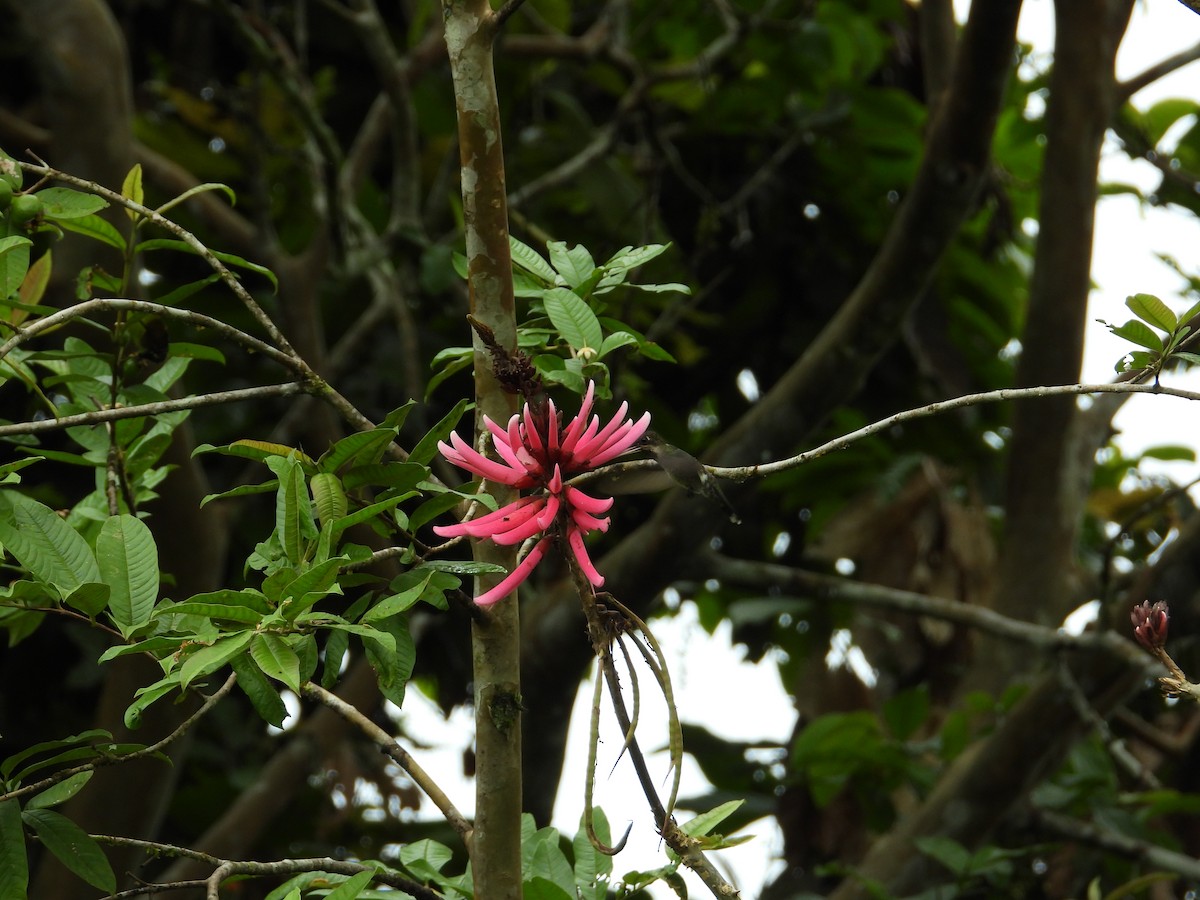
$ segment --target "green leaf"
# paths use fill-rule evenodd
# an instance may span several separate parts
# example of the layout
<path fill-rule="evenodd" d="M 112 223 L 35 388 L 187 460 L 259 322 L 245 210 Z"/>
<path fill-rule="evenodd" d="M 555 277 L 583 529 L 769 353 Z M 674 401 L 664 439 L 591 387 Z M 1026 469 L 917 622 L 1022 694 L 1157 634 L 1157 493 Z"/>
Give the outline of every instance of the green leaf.
<path fill-rule="evenodd" d="M 361 891 L 369 885 L 376 875 L 375 870 L 365 870 L 352 876 L 326 895 L 324 900 L 357 900 Z"/>
<path fill-rule="evenodd" d="M 282 457 L 273 456 L 266 459 L 266 463 L 278 477 L 280 482 L 276 503 L 276 532 L 287 560 L 295 566 L 305 561 L 306 542 L 317 539 L 317 530 L 300 462 L 295 456 Z"/>
<path fill-rule="evenodd" d="M 23 900 L 27 897 L 28 877 L 28 865 L 21 811 L 17 799 L 0 801 L 0 897 Z"/>
<path fill-rule="evenodd" d="M 7 298 L 17 293 L 29 268 L 29 249 L 32 244 L 31 240 L 22 236 L 0 237 L 0 296 Z"/>
<path fill-rule="evenodd" d="M 109 731 L 102 729 L 92 729 L 65 738 L 36 744 L 6 758 L 0 766 L 0 776 L 17 781 L 21 781 L 21 775 L 12 775 L 24 761 L 34 756 L 66 748 L 89 744 L 97 740 L 110 742 L 113 736 Z"/>
<path fill-rule="evenodd" d="M 712 829 L 743 805 L 745 801 L 740 799 L 726 802 L 709 811 L 700 814 L 680 826 L 682 831 L 693 837 L 708 835 Z"/>
<path fill-rule="evenodd" d="M 461 400 L 418 442 L 409 455 L 409 462 L 425 465 L 429 464 L 438 453 L 437 443 L 446 440 L 464 414 L 472 405 L 468 400 Z"/>
<path fill-rule="evenodd" d="M 108 606 L 110 594 L 109 586 L 101 582 L 87 582 L 77 586 L 63 598 L 64 603 L 84 613 L 88 616 L 94 618 Z"/>
<path fill-rule="evenodd" d="M 276 291 L 278 290 L 278 281 L 273 272 L 262 266 L 248 261 L 243 258 L 233 254 L 213 251 L 209 250 L 213 256 L 226 265 L 245 269 L 261 275 L 269 280 Z M 200 255 L 198 251 L 190 245 L 182 241 L 169 239 L 151 239 L 139 243 L 135 248 L 135 253 L 147 252 L 152 250 L 167 249 L 174 250 L 195 255 Z"/>
<path fill-rule="evenodd" d="M 547 244 L 551 264 L 571 288 L 577 287 L 590 277 L 596 268 L 594 261 L 585 247 L 579 245 L 568 250 L 565 243 L 560 241 L 552 241 Z"/>
<path fill-rule="evenodd" d="M 319 522 L 323 526 L 346 515 L 348 508 L 348 501 L 338 476 L 323 472 L 315 475 L 310 479 L 310 488 L 315 505 Z"/>
<path fill-rule="evenodd" d="M 1163 339 L 1150 328 L 1142 322 L 1137 320 L 1129 320 L 1124 325 L 1117 327 L 1110 325 L 1108 327 L 1112 333 L 1127 340 L 1154 351 L 1161 352 L 1164 346 Z"/>
<path fill-rule="evenodd" d="M 329 593 L 340 593 L 340 588 L 336 583 L 339 568 L 350 561 L 348 556 L 338 556 L 313 566 L 285 585 L 281 593 L 281 597 L 298 600 L 314 593 L 323 596 Z M 288 609 L 287 619 L 294 619 L 303 609 Z"/>
<path fill-rule="evenodd" d="M 620 271 L 632 269 L 645 264 L 663 254 L 672 244 L 651 244 L 636 248 L 626 247 L 619 251 L 604 264 L 603 268 L 607 271 Z"/>
<path fill-rule="evenodd" d="M 551 286 L 557 283 L 556 272 L 537 251 L 510 235 L 509 240 L 512 259 L 513 263 L 544 282 L 544 286 Z"/>
<path fill-rule="evenodd" d="M 1178 321 L 1175 315 L 1161 299 L 1151 294 L 1139 293 L 1128 297 L 1125 304 L 1138 317 L 1165 332 L 1171 333 L 1176 328 Z"/>
<path fill-rule="evenodd" d="M 601 853 L 596 849 L 587 835 L 585 822 L 582 817 L 579 830 L 572 840 L 572 845 L 575 862 L 574 870 L 576 885 L 587 900 L 602 900 L 605 896 L 605 886 L 599 882 L 599 876 L 611 873 L 613 869 L 613 861 L 611 856 Z M 605 844 L 611 846 L 611 837 L 610 826 L 602 809 L 593 809 L 593 829 L 598 839 Z"/>
<path fill-rule="evenodd" d="M 279 485 L 278 479 L 273 479 L 257 484 L 246 484 L 221 492 L 207 495 L 201 500 L 200 507 L 202 508 L 212 501 L 222 499 L 227 499 L 258 494 L 271 493 L 277 490 Z"/>
<path fill-rule="evenodd" d="M 369 610 L 360 620 L 364 623 L 370 623 L 405 611 L 417 603 L 428 585 L 431 578 L 428 574 L 422 582 L 410 588 L 382 599 Z"/>
<path fill-rule="evenodd" d="M 1138 117 L 1146 137 L 1152 146 L 1156 147 L 1170 127 L 1183 117 L 1200 112 L 1200 105 L 1195 100 L 1182 98 L 1167 98 L 1153 104 Z"/>
<path fill-rule="evenodd" d="M 602 358 L 613 351 L 623 346 L 638 345 L 640 340 L 634 335 L 625 331 L 617 331 L 606 336 L 602 341 L 597 358 Z"/>
<path fill-rule="evenodd" d="M 233 670 L 238 676 L 237 684 L 250 700 L 255 709 L 265 722 L 280 729 L 288 715 L 287 709 L 275 686 L 270 682 L 256 663 L 247 654 L 238 654 L 231 659 L 230 663 Z"/>
<path fill-rule="evenodd" d="M 155 617 L 171 615 L 195 615 L 214 620 L 256 625 L 264 618 L 264 614 L 254 607 L 232 603 L 208 602 L 195 599 L 168 606 L 163 606 L 155 611 Z"/>
<path fill-rule="evenodd" d="M 23 495 L 0 490 L 0 542 L 37 580 L 56 586 L 64 596 L 84 583 L 101 581 L 100 572 L 94 556 L 85 539 L 51 509 Z"/>
<path fill-rule="evenodd" d="M 124 716 L 124 722 L 129 729 L 137 729 L 140 725 L 142 712 L 149 706 L 179 686 L 179 678 L 178 673 L 171 673 L 153 684 L 139 689 L 135 694 L 135 699 L 126 710 Z"/>
<path fill-rule="evenodd" d="M 109 862 L 96 842 L 73 822 L 61 815 L 50 810 L 33 809 L 24 811 L 22 818 L 26 824 L 32 828 L 45 847 L 71 871 L 92 886 L 109 893 L 116 893 L 116 879 Z"/>
<path fill-rule="evenodd" d="M 384 697 L 397 706 L 402 708 L 407 682 L 411 676 L 415 658 L 414 644 L 409 631 L 406 615 L 397 615 L 377 621 L 376 628 L 390 634 L 394 641 L 395 650 L 388 653 L 378 641 L 372 640 L 364 642 L 364 651 L 369 663 L 376 672 L 379 688 Z"/>
<path fill-rule="evenodd" d="M 299 657 L 283 638 L 274 634 L 262 633 L 254 635 L 250 643 L 250 654 L 256 664 L 267 676 L 283 683 L 295 693 L 299 694 Z"/>
<path fill-rule="evenodd" d="M 535 895 L 556 900 L 575 900 L 575 873 L 558 843 L 558 832 L 550 827 L 538 833 L 532 842 L 523 870 L 525 877 L 534 883 L 541 879 L 544 883 L 534 887 Z M 543 839 L 537 839 L 543 832 L 548 832 Z M 527 890 L 525 896 L 531 896 Z"/>
<path fill-rule="evenodd" d="M 184 661 L 179 671 L 179 680 L 181 688 L 186 689 L 192 681 L 214 672 L 229 662 L 231 658 L 245 650 L 254 634 L 250 631 L 245 631 L 223 637 L 213 644 L 202 648 L 190 654 Z"/>
<path fill-rule="evenodd" d="M 59 219 L 58 223 L 63 230 L 76 233 L 108 245 L 124 252 L 127 246 L 124 238 L 118 230 L 108 221 L 97 215 L 88 215 L 79 218 L 65 219 Z"/>
<path fill-rule="evenodd" d="M 423 880 L 437 880 L 441 871 L 453 858 L 453 853 L 449 848 L 433 840 L 421 839 L 402 846 L 400 852 L 400 863 L 413 874 Z"/>
<path fill-rule="evenodd" d="M 321 686 L 328 690 L 334 687 L 341 672 L 342 663 L 349 646 L 349 632 L 340 628 L 332 628 L 325 643 L 322 675 L 320 680 Z"/>
<path fill-rule="evenodd" d="M 141 520 L 131 515 L 112 516 L 105 521 L 97 538 L 96 546 L 101 576 L 110 589 L 108 607 L 113 620 L 126 635 L 149 619 L 158 595 L 159 585 L 159 571 L 157 547 L 149 529 Z"/>
<path fill-rule="evenodd" d="M 342 622 L 335 622 L 328 625 L 331 632 L 331 638 L 335 635 L 357 635 L 364 641 L 372 641 L 378 644 L 377 650 L 381 653 L 393 654 L 397 651 L 396 641 L 392 633 L 380 630 L 368 625 L 361 625 Z"/>
<path fill-rule="evenodd" d="M 270 614 L 274 608 L 261 591 L 249 588 L 240 590 L 224 589 L 194 595 L 186 601 L 167 606 L 163 605 L 155 610 L 154 617 L 175 613 L 195 614 L 207 617 L 227 618 L 236 621 L 245 621 L 256 622 L 262 617 Z M 253 617 L 235 610 L 246 609 L 253 613 Z"/>
<path fill-rule="evenodd" d="M 1196 462 L 1196 454 L 1194 449 L 1185 445 L 1160 445 L 1145 449 L 1141 454 L 1141 458 L 1149 458 L 1167 461 L 1177 461 Z"/>
<path fill-rule="evenodd" d="M 463 560 L 430 559 L 421 564 L 421 568 L 459 575 L 502 574 L 507 574 L 508 570 L 498 564 L 492 563 Z"/>
<path fill-rule="evenodd" d="M 192 456 L 210 452 L 260 461 L 265 461 L 273 457 L 286 457 L 295 455 L 307 466 L 312 467 L 316 464 L 301 451 L 285 445 L 264 441 L 244 439 L 225 446 L 216 446 L 209 444 L 202 444 L 193 450 Z"/>
<path fill-rule="evenodd" d="M 121 192 L 123 197 L 139 205 L 144 205 L 144 196 L 142 174 L 142 169 L 140 163 L 135 163 L 124 178 Z M 126 211 L 130 218 L 136 222 L 141 218 L 141 214 L 128 209 Z"/>
<path fill-rule="evenodd" d="M 587 304 L 573 292 L 564 288 L 554 288 L 543 294 L 543 303 L 548 316 L 556 329 L 576 351 L 588 348 L 598 353 L 603 343 L 603 336 L 600 324 L 594 313 Z"/>
<path fill-rule="evenodd" d="M 109 205 L 106 201 L 99 197 L 62 187 L 51 187 L 38 192 L 36 196 L 42 201 L 45 216 L 56 220 L 81 218 L 95 213 Z"/>
<path fill-rule="evenodd" d="M 933 836 L 929 837 L 915 838 L 914 843 L 920 851 L 936 860 L 956 875 L 967 874 L 971 864 L 971 853 L 958 842 L 948 837 Z"/>
<path fill-rule="evenodd" d="M 82 789 L 95 773 L 95 770 L 87 770 L 75 774 L 33 796 L 27 804 L 27 809 L 39 809 L 52 807 L 64 802 L 72 797 Z"/>
<path fill-rule="evenodd" d="M 388 445 L 394 440 L 398 432 L 398 424 L 387 427 L 379 427 L 363 432 L 357 432 L 335 442 L 326 453 L 322 454 L 317 464 L 322 472 L 335 473 L 348 463 L 366 464 L 379 462 Z M 411 403 L 392 414 L 400 413 L 402 419 Z"/>

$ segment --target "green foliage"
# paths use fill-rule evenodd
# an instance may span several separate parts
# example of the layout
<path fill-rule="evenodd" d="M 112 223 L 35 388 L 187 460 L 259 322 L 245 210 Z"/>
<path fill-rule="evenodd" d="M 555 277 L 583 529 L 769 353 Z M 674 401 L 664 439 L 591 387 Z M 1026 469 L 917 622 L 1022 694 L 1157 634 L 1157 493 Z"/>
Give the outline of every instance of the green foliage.
<path fill-rule="evenodd" d="M 1115 366 L 1118 373 L 1150 371 L 1157 380 L 1167 363 L 1174 360 L 1190 365 L 1200 363 L 1200 355 L 1180 348 L 1192 330 L 1187 323 L 1200 314 L 1200 303 L 1196 303 L 1180 315 L 1176 315 L 1160 298 L 1149 294 L 1135 294 L 1127 298 L 1126 304 L 1137 317 L 1118 327 L 1104 322 L 1112 333 L 1145 349 L 1132 351 L 1120 359 Z"/>
<path fill-rule="evenodd" d="M 598 396 L 608 397 L 609 366 L 603 362 L 614 351 L 631 345 L 646 359 L 672 361 L 671 355 L 628 325 L 604 315 L 609 308 L 603 296 L 623 287 L 650 293 L 672 292 L 688 295 L 691 289 L 679 283 L 645 284 L 628 281 L 636 270 L 667 252 L 671 245 L 623 246 L 600 266 L 584 246 L 569 247 L 562 241 L 547 242 L 548 259 L 511 235 L 509 239 L 514 267 L 514 296 L 530 299 L 529 316 L 519 330 L 519 348 L 530 355 L 538 372 L 546 382 L 562 384 L 582 395 L 589 380 L 597 382 Z M 440 352 L 432 364 L 438 370 L 430 382 L 429 391 L 469 363 L 472 348 L 451 348 Z M 455 267 L 461 277 L 467 277 L 465 256 L 454 255 Z"/>

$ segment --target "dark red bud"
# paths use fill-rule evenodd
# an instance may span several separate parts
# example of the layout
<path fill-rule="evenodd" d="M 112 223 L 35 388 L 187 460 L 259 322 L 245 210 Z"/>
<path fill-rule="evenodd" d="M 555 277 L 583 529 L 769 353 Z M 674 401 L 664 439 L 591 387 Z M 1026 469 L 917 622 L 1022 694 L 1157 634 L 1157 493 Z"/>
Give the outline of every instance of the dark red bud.
<path fill-rule="evenodd" d="M 1167 638 L 1169 618 L 1169 607 L 1164 601 L 1157 601 L 1153 604 L 1144 600 L 1140 605 L 1135 606 L 1131 612 L 1131 619 L 1136 637 L 1140 644 L 1148 650 L 1153 651 L 1164 646 Z"/>

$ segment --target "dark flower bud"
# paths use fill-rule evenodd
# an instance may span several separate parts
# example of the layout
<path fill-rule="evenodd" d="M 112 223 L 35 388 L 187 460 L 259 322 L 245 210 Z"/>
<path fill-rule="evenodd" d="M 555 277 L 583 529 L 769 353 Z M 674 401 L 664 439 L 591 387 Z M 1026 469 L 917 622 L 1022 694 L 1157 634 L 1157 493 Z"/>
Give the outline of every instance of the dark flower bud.
<path fill-rule="evenodd" d="M 1169 617 L 1169 606 L 1163 601 L 1156 601 L 1153 605 L 1148 600 L 1136 606 L 1130 612 L 1135 635 L 1140 644 L 1148 650 L 1153 651 L 1164 646 L 1167 638 Z"/>

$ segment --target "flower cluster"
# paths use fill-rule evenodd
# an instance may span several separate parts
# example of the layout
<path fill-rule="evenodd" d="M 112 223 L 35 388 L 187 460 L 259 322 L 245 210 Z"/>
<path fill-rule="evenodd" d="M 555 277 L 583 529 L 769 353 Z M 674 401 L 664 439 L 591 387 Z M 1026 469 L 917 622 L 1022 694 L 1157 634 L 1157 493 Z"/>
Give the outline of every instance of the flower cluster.
<path fill-rule="evenodd" d="M 500 545 L 514 545 L 541 533 L 543 537 L 503 581 L 474 600 L 478 605 L 491 605 L 511 593 L 535 568 L 556 536 L 564 537 L 570 552 L 593 587 L 602 585 L 604 580 L 589 559 L 584 540 L 589 531 L 607 531 L 610 519 L 601 516 L 612 506 L 612 498 L 596 498 L 566 483 L 571 476 L 601 466 L 628 451 L 649 427 L 649 412 L 636 421 L 626 418 L 627 406 L 624 402 L 609 422 L 602 427 L 598 416 L 591 416 L 595 383 L 589 383 L 579 413 L 566 423 L 551 400 L 537 416 L 526 402 L 521 414 L 513 415 L 505 428 L 483 417 L 499 459 L 486 458 L 455 433 L 438 447 L 448 461 L 486 479 L 533 492 L 493 512 L 457 525 L 434 527 L 434 531 L 443 537 L 469 536 L 489 539 Z"/>
<path fill-rule="evenodd" d="M 1151 651 L 1164 647 L 1167 638 L 1169 619 L 1169 609 L 1165 601 L 1156 601 L 1153 605 L 1148 601 L 1144 601 L 1139 605 L 1134 606 L 1131 612 L 1131 618 L 1136 638 L 1143 647 Z"/>

